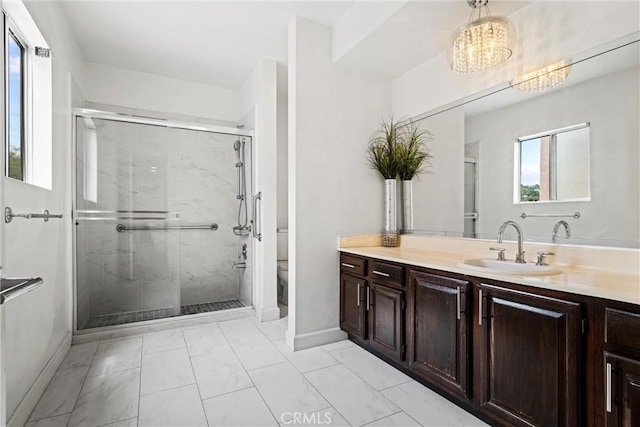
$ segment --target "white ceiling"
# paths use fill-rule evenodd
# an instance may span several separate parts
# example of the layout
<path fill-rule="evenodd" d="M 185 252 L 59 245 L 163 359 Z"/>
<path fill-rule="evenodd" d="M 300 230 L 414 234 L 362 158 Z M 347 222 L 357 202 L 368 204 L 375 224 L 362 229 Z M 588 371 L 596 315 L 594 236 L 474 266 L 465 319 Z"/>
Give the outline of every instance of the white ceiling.
<path fill-rule="evenodd" d="M 270 58 L 287 63 L 287 33 L 289 20 L 296 15 L 332 27 L 354 1 L 327 2 L 319 1 L 176 1 L 70 1 L 62 3 L 72 29 L 87 61 L 110 65 L 163 76 L 237 89 L 261 58 Z"/>
<path fill-rule="evenodd" d="M 288 24 L 293 16 L 299 15 L 332 28 L 356 1 L 241 1 L 112 1 L 64 1 L 63 5 L 79 44 L 88 61 L 169 77 L 237 89 L 260 58 L 271 58 L 283 63 L 287 63 L 287 36 Z M 470 10 L 465 0 L 414 0 L 409 2 L 340 58 L 339 65 L 368 71 L 389 77 L 398 76 L 445 50 L 449 37 L 455 29 L 467 21 Z M 521 0 L 507 1 L 495 0 L 490 4 L 493 15 L 508 15 L 531 2 Z"/>

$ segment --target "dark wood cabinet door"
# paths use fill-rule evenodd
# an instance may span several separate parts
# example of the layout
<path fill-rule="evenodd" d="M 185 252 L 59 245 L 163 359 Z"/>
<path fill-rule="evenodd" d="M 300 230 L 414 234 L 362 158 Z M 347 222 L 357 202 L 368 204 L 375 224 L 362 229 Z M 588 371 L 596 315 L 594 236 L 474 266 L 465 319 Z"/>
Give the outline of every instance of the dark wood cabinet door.
<path fill-rule="evenodd" d="M 527 426 L 575 426 L 580 424 L 579 374 L 580 370 L 581 308 L 579 304 L 571 302 L 508 289 L 491 285 L 482 284 L 478 286 L 476 321 L 480 330 L 479 351 L 480 363 L 479 382 L 481 391 L 479 398 L 482 409 L 514 425 Z"/>
<path fill-rule="evenodd" d="M 609 353 L 605 353 L 605 388 L 606 427 L 633 427 L 640 426 L 640 360 L 631 359 Z"/>
<path fill-rule="evenodd" d="M 340 295 L 340 325 L 343 330 L 349 334 L 358 338 L 366 339 L 366 308 L 364 298 L 367 291 L 367 284 L 366 280 L 343 273 L 341 274 Z"/>
<path fill-rule="evenodd" d="M 403 302 L 403 292 L 380 284 L 371 283 L 370 288 L 369 301 L 369 313 L 368 334 L 370 347 L 394 359 L 399 361 L 403 360 L 404 329 Z"/>
<path fill-rule="evenodd" d="M 467 312 L 467 293 L 469 289 L 469 282 L 412 270 L 409 274 L 409 305 L 412 330 L 409 335 L 413 337 L 409 344 L 408 362 L 410 369 L 418 375 L 451 391 L 464 397 L 468 397 L 469 373 L 469 357 L 468 350 L 470 333 Z"/>

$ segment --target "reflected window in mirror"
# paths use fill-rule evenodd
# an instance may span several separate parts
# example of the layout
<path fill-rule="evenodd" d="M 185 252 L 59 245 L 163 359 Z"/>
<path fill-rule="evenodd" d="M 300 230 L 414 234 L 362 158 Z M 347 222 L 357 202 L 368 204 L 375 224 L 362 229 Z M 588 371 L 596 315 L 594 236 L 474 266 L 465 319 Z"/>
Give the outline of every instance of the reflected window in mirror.
<path fill-rule="evenodd" d="M 565 128 L 518 138 L 515 143 L 514 158 L 514 203 L 522 203 L 589 200 L 590 195 L 589 190 L 589 122 Z"/>

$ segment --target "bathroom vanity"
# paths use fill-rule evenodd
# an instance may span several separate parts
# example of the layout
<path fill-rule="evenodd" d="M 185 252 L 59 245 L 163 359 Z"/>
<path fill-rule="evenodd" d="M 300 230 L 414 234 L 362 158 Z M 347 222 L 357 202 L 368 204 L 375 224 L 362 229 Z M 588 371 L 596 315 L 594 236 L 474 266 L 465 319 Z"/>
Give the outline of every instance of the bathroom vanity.
<path fill-rule="evenodd" d="M 340 259 L 340 324 L 351 340 L 471 412 L 494 424 L 525 426 L 613 426 L 640 425 L 640 281 L 637 273 L 582 267 L 578 265 L 589 258 L 588 249 L 578 249 L 572 254 L 566 248 L 562 260 L 572 259 L 574 264 L 557 264 L 560 274 L 538 276 L 510 275 L 461 268 L 459 262 L 490 243 L 475 241 L 458 253 L 454 252 L 452 241 L 465 239 L 425 239 L 404 237 L 410 244 L 396 248 L 342 245 Z M 623 255 L 637 258 L 637 251 L 627 251 Z"/>

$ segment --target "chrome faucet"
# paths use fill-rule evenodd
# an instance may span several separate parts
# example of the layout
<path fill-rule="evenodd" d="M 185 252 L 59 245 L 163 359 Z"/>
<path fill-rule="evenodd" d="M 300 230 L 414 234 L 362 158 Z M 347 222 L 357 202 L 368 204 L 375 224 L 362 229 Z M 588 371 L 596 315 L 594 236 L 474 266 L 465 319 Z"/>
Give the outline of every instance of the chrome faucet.
<path fill-rule="evenodd" d="M 560 226 L 564 226 L 565 232 L 565 238 L 569 239 L 570 237 L 571 239 L 571 230 L 569 225 L 566 221 L 562 220 L 559 220 L 554 226 L 552 236 L 552 243 L 557 243 L 557 236 Z"/>
<path fill-rule="evenodd" d="M 509 220 L 504 222 L 500 227 L 498 233 L 497 240 L 498 244 L 503 242 L 503 238 L 504 232 L 507 227 L 512 226 L 516 229 L 518 236 L 518 251 L 515 258 L 515 263 L 527 263 L 524 256 L 523 245 L 523 236 L 521 227 L 517 223 L 513 221 Z"/>

